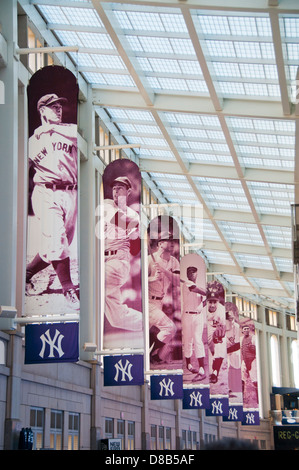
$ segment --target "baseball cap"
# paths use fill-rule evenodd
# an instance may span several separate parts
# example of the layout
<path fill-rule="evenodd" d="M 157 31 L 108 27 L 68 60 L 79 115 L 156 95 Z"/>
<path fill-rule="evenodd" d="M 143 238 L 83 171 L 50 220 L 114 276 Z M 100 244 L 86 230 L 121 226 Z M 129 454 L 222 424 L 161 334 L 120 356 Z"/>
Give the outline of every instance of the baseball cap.
<path fill-rule="evenodd" d="M 54 103 L 55 102 L 67 102 L 67 99 L 63 97 L 58 97 L 56 94 L 52 93 L 51 94 L 47 94 L 41 97 L 38 102 L 37 104 L 37 108 L 38 110 L 43 106 L 48 106 Z"/>
<path fill-rule="evenodd" d="M 158 239 L 160 241 L 169 240 L 173 240 L 173 236 L 170 232 L 164 231 L 159 234 Z"/>
<path fill-rule="evenodd" d="M 224 302 L 224 295 L 225 297 L 223 285 L 217 281 L 212 281 L 208 283 L 207 288 L 207 300 L 219 300 L 220 302 Z"/>
<path fill-rule="evenodd" d="M 120 183 L 125 185 L 130 189 L 132 186 L 130 181 L 128 177 L 118 177 L 114 179 L 111 184 L 111 187 L 115 185 L 115 183 Z"/>

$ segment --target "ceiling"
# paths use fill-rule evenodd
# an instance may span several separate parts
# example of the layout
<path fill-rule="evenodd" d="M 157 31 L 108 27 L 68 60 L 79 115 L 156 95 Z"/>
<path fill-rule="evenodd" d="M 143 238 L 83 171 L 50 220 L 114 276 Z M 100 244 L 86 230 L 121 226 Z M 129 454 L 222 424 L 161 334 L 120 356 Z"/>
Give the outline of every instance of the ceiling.
<path fill-rule="evenodd" d="M 116 143 L 137 145 L 132 152 L 141 169 L 143 178 L 160 200 L 181 206 L 203 206 L 203 239 L 184 221 L 190 236 L 190 246 L 204 257 L 209 271 L 234 292 L 258 303 L 289 312 L 294 310 L 294 280 L 292 254 L 291 205 L 295 202 L 295 155 L 296 99 L 294 86 L 299 60 L 299 8 L 297 0 L 251 0 L 247 2 L 207 0 L 143 0 L 135 1 L 63 0 L 20 0 L 20 4 L 50 46 L 78 46 L 77 50 L 67 53 L 81 82 L 92 84 L 92 99 L 99 115 L 113 136 Z"/>

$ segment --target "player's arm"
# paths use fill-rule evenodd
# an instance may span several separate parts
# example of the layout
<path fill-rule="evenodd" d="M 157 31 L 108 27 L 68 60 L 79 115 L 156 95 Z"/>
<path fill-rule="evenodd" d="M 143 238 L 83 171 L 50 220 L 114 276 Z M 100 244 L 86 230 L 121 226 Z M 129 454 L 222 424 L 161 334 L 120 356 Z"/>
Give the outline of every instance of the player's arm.
<path fill-rule="evenodd" d="M 54 133 L 56 133 L 64 137 L 69 139 L 75 144 L 76 144 L 77 136 L 77 126 L 74 124 L 52 124 L 44 123 L 44 124 L 40 126 L 35 130 L 34 134 L 37 139 L 40 139 L 41 135 L 44 134 L 50 134 L 50 136 Z"/>

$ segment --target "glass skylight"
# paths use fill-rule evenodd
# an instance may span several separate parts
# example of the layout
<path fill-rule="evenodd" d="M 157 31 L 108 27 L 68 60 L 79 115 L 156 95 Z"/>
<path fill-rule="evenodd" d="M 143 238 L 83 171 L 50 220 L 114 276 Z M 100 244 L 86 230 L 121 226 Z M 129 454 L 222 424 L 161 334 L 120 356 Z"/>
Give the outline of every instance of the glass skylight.
<path fill-rule="evenodd" d="M 250 294 L 251 282 L 257 290 L 277 289 L 286 303 L 290 302 L 280 282 L 264 279 L 262 269 L 273 271 L 272 260 L 280 272 L 292 273 L 290 206 L 295 200 L 291 173 L 294 169 L 295 155 L 295 118 L 292 107 L 290 114 L 286 113 L 281 101 L 291 90 L 281 89 L 285 75 L 288 88 L 296 77 L 299 60 L 299 14 L 278 13 L 284 64 L 277 63 L 272 33 L 271 16 L 262 7 L 257 12 L 243 6 L 241 11 L 230 11 L 229 6 L 212 9 L 191 7 L 189 11 L 198 37 L 193 37 L 183 14 L 184 3 L 157 5 L 153 2 L 113 3 L 102 2 L 102 13 L 111 25 L 107 31 L 91 0 L 50 2 L 36 0 L 31 7 L 42 14 L 41 23 L 45 20 L 45 44 L 53 45 L 79 46 L 79 52 L 69 52 L 75 73 L 91 85 L 98 104 L 104 102 L 99 111 L 101 118 L 107 113 L 106 126 L 117 131 L 116 140 L 120 137 L 127 142 L 141 144 L 134 156 L 147 171 L 142 173 L 147 183 L 150 176 L 157 187 L 170 202 L 194 204 L 199 201 L 191 183 L 195 183 L 198 191 L 214 217 L 203 221 L 203 234 L 206 246 L 201 249 L 208 263 L 224 266 L 223 279 L 242 294 L 242 287 L 247 297 L 259 295 L 254 289 Z M 244 277 L 225 273 L 225 266 L 234 266 L 235 262 L 229 252 L 213 249 L 221 247 L 221 242 L 228 243 L 237 260 L 236 269 L 249 268 L 261 269 L 261 277 L 248 278 L 244 269 Z M 263 235 L 272 251 L 271 257 L 250 254 L 255 245 L 261 253 L 264 243 Z M 249 202 L 235 166 L 236 158 L 240 164 L 249 192 Z M 222 110 L 216 109 L 211 89 L 216 90 Z M 180 164 L 178 154 L 187 165 L 180 175 Z M 278 184 L 280 172 L 289 184 Z M 139 91 L 136 75 L 146 87 Z M 250 202 L 256 207 L 257 219 L 253 216 Z M 154 172 L 147 172 L 152 159 Z M 184 220 L 187 233 L 190 221 Z M 148 90 L 148 101 L 143 95 Z M 294 290 L 291 282 L 287 289 Z M 167 165 L 172 169 L 166 174 Z M 166 131 L 171 142 L 165 138 Z M 227 126 L 221 124 L 224 118 Z"/>

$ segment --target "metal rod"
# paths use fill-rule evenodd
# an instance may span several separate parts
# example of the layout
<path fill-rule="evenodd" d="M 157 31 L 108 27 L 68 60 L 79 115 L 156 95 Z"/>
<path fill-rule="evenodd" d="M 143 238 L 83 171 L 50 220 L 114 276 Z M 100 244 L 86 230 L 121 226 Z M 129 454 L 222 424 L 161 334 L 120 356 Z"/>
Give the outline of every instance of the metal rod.
<path fill-rule="evenodd" d="M 16 49 L 16 53 L 21 55 L 35 53 L 35 54 L 39 53 L 60 52 L 75 52 L 79 50 L 79 46 L 60 46 L 52 47 L 48 47 L 25 48 L 18 48 Z"/>
<path fill-rule="evenodd" d="M 140 148 L 140 144 L 118 144 L 120 145 L 116 145 L 98 146 L 94 147 L 94 150 L 98 151 L 99 150 L 109 150 L 118 149 L 135 148 Z"/>
<path fill-rule="evenodd" d="M 50 323 L 58 321 L 62 322 L 75 321 L 79 321 L 80 317 L 79 314 L 75 314 L 71 315 L 60 315 L 44 316 L 22 317 L 17 317 L 13 320 L 14 322 L 19 324 L 34 323 Z"/>
<path fill-rule="evenodd" d="M 144 372 L 145 375 L 161 375 L 159 374 L 168 375 L 179 375 L 183 374 L 183 369 L 170 370 L 168 369 L 164 370 L 162 369 L 160 370 L 149 370 Z"/>
<path fill-rule="evenodd" d="M 120 350 L 114 349 L 116 350 L 102 350 L 96 351 L 95 350 L 94 355 L 109 355 L 126 354 L 124 355 L 140 354 L 144 353 L 144 349 L 131 349 L 133 350 L 125 349 L 118 349 Z"/>

